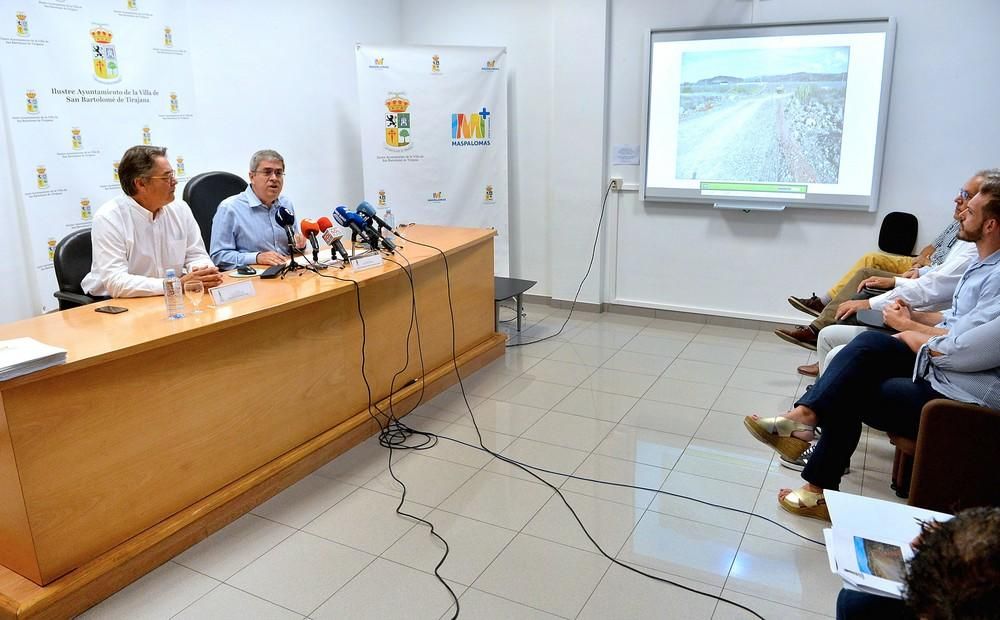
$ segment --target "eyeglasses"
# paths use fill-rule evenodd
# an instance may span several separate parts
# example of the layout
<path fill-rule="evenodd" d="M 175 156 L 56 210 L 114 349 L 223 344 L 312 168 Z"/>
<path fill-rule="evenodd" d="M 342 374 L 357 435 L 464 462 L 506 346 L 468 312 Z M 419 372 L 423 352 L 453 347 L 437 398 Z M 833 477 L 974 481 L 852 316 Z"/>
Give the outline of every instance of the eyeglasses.
<path fill-rule="evenodd" d="M 252 172 L 263 175 L 265 178 L 269 178 L 272 175 L 279 179 L 283 178 L 285 175 L 285 171 L 282 169 L 274 169 L 266 168 L 268 169 L 256 170 Z"/>
<path fill-rule="evenodd" d="M 974 195 L 969 192 L 963 188 L 961 188 L 958 193 L 958 196 L 964 201 L 966 201 L 970 199 L 970 198 Z"/>
<path fill-rule="evenodd" d="M 152 179 L 165 179 L 171 181 L 176 181 L 177 177 L 175 172 L 171 172 L 165 175 L 151 176 L 145 178 Z"/>

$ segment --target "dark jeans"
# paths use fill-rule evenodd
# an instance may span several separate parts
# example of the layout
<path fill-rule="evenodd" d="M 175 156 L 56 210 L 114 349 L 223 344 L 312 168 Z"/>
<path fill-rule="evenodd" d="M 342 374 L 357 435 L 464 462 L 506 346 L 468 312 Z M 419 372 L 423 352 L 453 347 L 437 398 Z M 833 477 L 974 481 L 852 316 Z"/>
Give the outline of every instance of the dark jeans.
<path fill-rule="evenodd" d="M 852 590 L 842 589 L 839 594 L 837 601 L 836 616 L 837 620 L 912 620 L 916 618 L 902 600 L 888 598 Z"/>
<path fill-rule="evenodd" d="M 922 406 L 930 400 L 943 397 L 922 380 L 911 381 L 916 356 L 905 343 L 883 332 L 867 331 L 857 336 L 836 356 L 813 387 L 796 402 L 815 411 L 823 433 L 802 474 L 803 479 L 824 489 L 837 490 L 842 476 L 859 441 L 863 423 L 884 431 L 911 437 L 916 437 Z"/>

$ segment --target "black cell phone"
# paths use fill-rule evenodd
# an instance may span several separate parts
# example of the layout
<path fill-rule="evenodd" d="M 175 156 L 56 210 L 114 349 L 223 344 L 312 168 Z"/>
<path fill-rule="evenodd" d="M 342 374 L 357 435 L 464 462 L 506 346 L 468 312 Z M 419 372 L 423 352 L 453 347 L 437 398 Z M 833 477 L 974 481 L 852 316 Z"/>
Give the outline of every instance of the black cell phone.
<path fill-rule="evenodd" d="M 118 306 L 109 305 L 95 308 L 95 312 L 105 313 L 110 314 L 117 314 L 129 311 L 127 308 Z"/>

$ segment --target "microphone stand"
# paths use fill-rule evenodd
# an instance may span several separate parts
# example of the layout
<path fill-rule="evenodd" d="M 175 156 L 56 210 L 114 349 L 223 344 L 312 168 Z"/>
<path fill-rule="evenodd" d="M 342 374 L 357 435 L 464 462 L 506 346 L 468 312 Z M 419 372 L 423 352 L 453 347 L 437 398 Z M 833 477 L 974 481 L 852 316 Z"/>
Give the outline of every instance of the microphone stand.
<path fill-rule="evenodd" d="M 296 262 L 295 257 L 296 249 L 294 239 L 294 235 L 291 231 L 290 227 L 285 227 L 288 244 L 290 261 L 279 270 L 278 275 L 283 279 L 287 273 L 305 269 L 308 269 L 306 267 Z"/>

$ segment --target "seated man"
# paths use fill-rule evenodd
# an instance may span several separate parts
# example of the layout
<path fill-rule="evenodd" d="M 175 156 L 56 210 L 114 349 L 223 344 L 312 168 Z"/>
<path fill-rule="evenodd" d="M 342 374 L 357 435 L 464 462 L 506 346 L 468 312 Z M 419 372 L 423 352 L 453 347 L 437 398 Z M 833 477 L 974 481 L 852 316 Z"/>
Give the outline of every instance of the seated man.
<path fill-rule="evenodd" d="M 841 590 L 837 603 L 837 620 L 902 619 L 1000 618 L 1000 507 L 981 507 L 960 511 L 954 518 L 941 523 L 933 522 L 924 525 L 922 533 L 912 544 L 914 556 L 907 564 L 902 601 L 848 589 Z"/>
<path fill-rule="evenodd" d="M 811 389 L 797 401 L 794 408 L 782 416 L 768 418 L 749 416 L 743 422 L 753 436 L 790 459 L 796 459 L 808 446 L 818 424 L 824 430 L 801 475 L 807 484 L 797 490 L 782 489 L 778 497 L 781 507 L 794 514 L 830 520 L 822 491 L 837 488 L 859 440 L 863 422 L 884 431 L 915 438 L 923 405 L 934 398 L 945 398 L 1000 409 L 1000 278 L 1000 179 L 986 179 L 978 194 L 969 202 L 960 224 L 961 237 L 975 242 L 979 257 L 966 271 L 954 293 L 952 309 L 943 313 L 911 314 L 905 306 L 897 305 L 890 312 L 899 314 L 891 319 L 912 329 L 893 336 L 877 331 L 865 332 L 853 340 L 829 363 L 827 369 Z"/>
<path fill-rule="evenodd" d="M 271 265 L 282 264 L 289 260 L 289 251 L 286 232 L 275 220 L 275 212 L 280 205 L 294 214 L 292 203 L 287 197 L 281 196 L 285 172 L 284 160 L 280 154 L 273 150 L 261 150 L 254 153 L 250 161 L 249 184 L 245 191 L 222 201 L 213 219 L 211 242 L 211 256 L 216 265 L 225 270 L 249 264 Z"/>
<path fill-rule="evenodd" d="M 846 288 L 852 295 L 854 288 L 849 284 L 856 273 L 864 269 L 870 269 L 884 277 L 902 274 L 902 278 L 915 277 L 924 272 L 926 268 L 940 264 L 945 258 L 955 241 L 958 228 L 957 215 L 967 201 L 977 193 L 983 177 L 987 176 L 988 170 L 979 171 L 963 185 L 954 199 L 956 217 L 917 257 L 889 254 L 881 252 L 870 252 L 861 257 L 827 293 L 821 297 L 814 294 L 809 298 L 789 297 L 788 301 L 794 308 L 816 317 Z"/>
<path fill-rule="evenodd" d="M 126 151 L 119 163 L 119 179 L 125 194 L 102 205 L 95 214 L 92 230 L 92 268 L 80 285 L 86 293 L 93 296 L 136 297 L 162 295 L 166 269 L 173 268 L 180 275 L 186 267 L 189 272 L 181 276 L 182 282 L 201 280 L 207 289 L 221 284 L 221 276 L 206 252 L 199 228 L 187 204 L 174 198 L 177 181 L 166 155 L 166 149 L 152 146 L 134 146 Z"/>
<path fill-rule="evenodd" d="M 899 298 L 920 307 L 936 304 L 946 307 L 946 301 L 950 296 L 949 288 L 953 288 L 975 254 L 975 248 L 970 244 L 956 243 L 957 231 L 949 243 L 941 246 L 946 252 L 935 254 L 935 261 L 941 256 L 941 261 L 931 268 L 909 271 L 902 277 L 887 277 L 893 275 L 867 268 L 857 271 L 831 303 L 826 305 L 809 326 L 780 329 L 773 331 L 779 338 L 811 350 L 816 350 L 817 337 L 820 330 L 855 313 L 857 309 L 869 307 L 869 300 L 849 301 L 851 297 L 869 285 L 878 284 L 887 288 L 892 284 L 899 290 L 879 297 L 877 303 L 882 305 Z M 955 199 L 956 207 L 954 216 L 956 225 L 966 202 L 965 197 L 970 188 L 977 192 L 983 180 L 991 171 L 982 171 L 968 181 Z M 921 281 L 918 285 L 913 279 Z"/>

